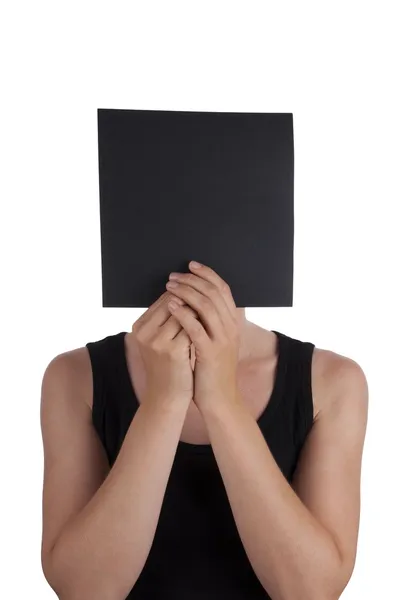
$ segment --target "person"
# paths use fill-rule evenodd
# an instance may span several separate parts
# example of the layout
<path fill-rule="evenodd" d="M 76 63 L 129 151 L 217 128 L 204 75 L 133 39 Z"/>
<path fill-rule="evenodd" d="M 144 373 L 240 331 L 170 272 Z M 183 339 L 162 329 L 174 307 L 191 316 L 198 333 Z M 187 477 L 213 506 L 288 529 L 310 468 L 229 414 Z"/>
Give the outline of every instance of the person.
<path fill-rule="evenodd" d="M 197 268 L 190 262 L 189 273 L 175 274 L 176 288 L 168 288 L 132 326 L 132 331 L 114 334 L 53 357 L 44 372 L 41 393 L 41 425 L 44 453 L 42 567 L 47 582 L 62 600 L 89 599 L 236 599 L 327 600 L 339 597 L 349 581 L 355 565 L 359 524 L 361 466 L 368 411 L 368 388 L 365 374 L 357 361 L 280 332 L 267 330 L 246 319 L 245 309 L 236 307 L 228 284 L 206 264 Z M 175 299 L 176 309 L 168 304 Z"/>

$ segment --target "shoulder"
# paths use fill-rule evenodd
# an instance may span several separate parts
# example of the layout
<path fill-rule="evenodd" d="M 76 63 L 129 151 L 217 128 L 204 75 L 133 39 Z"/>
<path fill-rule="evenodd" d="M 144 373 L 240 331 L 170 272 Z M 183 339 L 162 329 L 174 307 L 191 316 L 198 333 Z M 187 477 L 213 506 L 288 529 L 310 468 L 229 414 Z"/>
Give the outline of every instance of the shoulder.
<path fill-rule="evenodd" d="M 88 350 L 85 346 L 72 349 L 61 353 L 55 356 L 50 360 L 45 369 L 42 380 L 42 391 L 47 390 L 59 394 L 61 390 L 66 392 L 65 396 L 79 403 L 85 403 L 92 410 L 93 384 L 91 362 Z M 52 393 L 44 395 L 42 392 L 42 397 L 52 397 Z"/>
<path fill-rule="evenodd" d="M 368 383 L 364 370 L 356 360 L 330 350 L 315 347 L 313 352 L 311 369 L 312 389 L 312 394 L 315 408 L 314 413 L 314 421 L 326 413 L 340 410 L 349 413 L 353 411 L 360 415 L 366 414 L 368 405 Z"/>

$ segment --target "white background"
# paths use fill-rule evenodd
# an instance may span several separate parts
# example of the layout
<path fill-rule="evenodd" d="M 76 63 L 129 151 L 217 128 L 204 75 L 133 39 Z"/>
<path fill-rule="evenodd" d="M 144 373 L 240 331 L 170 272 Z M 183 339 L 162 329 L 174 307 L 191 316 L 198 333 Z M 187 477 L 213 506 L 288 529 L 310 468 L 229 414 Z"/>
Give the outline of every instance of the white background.
<path fill-rule="evenodd" d="M 370 388 L 369 420 L 363 460 L 361 521 L 357 561 L 353 576 L 342 599 L 401 598 L 399 573 L 400 505 L 400 303 L 400 94 L 399 90 L 400 22 L 396 15 L 397 2 L 257 2 L 253 1 L 149 2 L 4 2 L 1 11 L 1 220 L 1 306 L 2 361 L 1 428 L 2 485 L 0 518 L 2 565 L 0 596 L 7 599 L 56 598 L 42 575 L 40 560 L 41 508 L 43 453 L 39 421 L 40 387 L 45 366 L 57 354 L 123 330 L 128 331 L 143 310 L 101 308 L 100 236 L 97 158 L 97 107 L 177 110 L 293 112 L 295 144 L 295 264 L 293 308 L 246 309 L 247 319 L 353 358 L 364 368 Z"/>

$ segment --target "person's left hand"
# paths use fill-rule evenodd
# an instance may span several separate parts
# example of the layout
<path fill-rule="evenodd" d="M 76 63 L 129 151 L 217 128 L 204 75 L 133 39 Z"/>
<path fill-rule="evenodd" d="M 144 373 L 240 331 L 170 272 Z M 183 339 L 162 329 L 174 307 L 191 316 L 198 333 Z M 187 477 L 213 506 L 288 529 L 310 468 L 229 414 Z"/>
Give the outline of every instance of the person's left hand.
<path fill-rule="evenodd" d="M 196 268 L 189 262 L 190 273 L 170 273 L 170 280 L 166 285 L 167 289 L 182 300 L 197 313 L 199 320 L 183 305 L 174 309 L 169 306 L 172 314 L 180 323 L 194 344 L 196 361 L 194 372 L 194 402 L 200 410 L 226 402 L 232 402 L 238 399 L 237 370 L 239 351 L 239 335 L 235 304 L 229 285 L 214 271 L 203 264 L 200 268 Z M 178 284 L 175 288 L 170 286 L 172 281 Z"/>

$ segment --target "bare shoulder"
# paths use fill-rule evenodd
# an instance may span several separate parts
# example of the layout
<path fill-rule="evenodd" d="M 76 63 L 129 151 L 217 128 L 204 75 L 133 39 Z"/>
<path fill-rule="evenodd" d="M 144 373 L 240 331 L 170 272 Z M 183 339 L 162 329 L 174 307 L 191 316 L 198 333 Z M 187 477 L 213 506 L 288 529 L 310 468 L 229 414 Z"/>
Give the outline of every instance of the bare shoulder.
<path fill-rule="evenodd" d="M 73 393 L 68 395 L 79 403 L 85 403 L 92 411 L 93 393 L 93 384 L 91 363 L 88 350 L 85 346 L 72 349 L 59 354 L 52 358 L 47 366 L 43 378 L 43 384 L 50 385 L 56 382 Z"/>
<path fill-rule="evenodd" d="M 325 412 L 338 408 L 345 403 L 344 409 L 366 412 L 368 401 L 368 385 L 366 376 L 361 366 L 356 360 L 330 350 L 315 347 L 312 357 L 311 375 L 312 381 L 312 391 L 314 406 L 314 421 Z"/>

